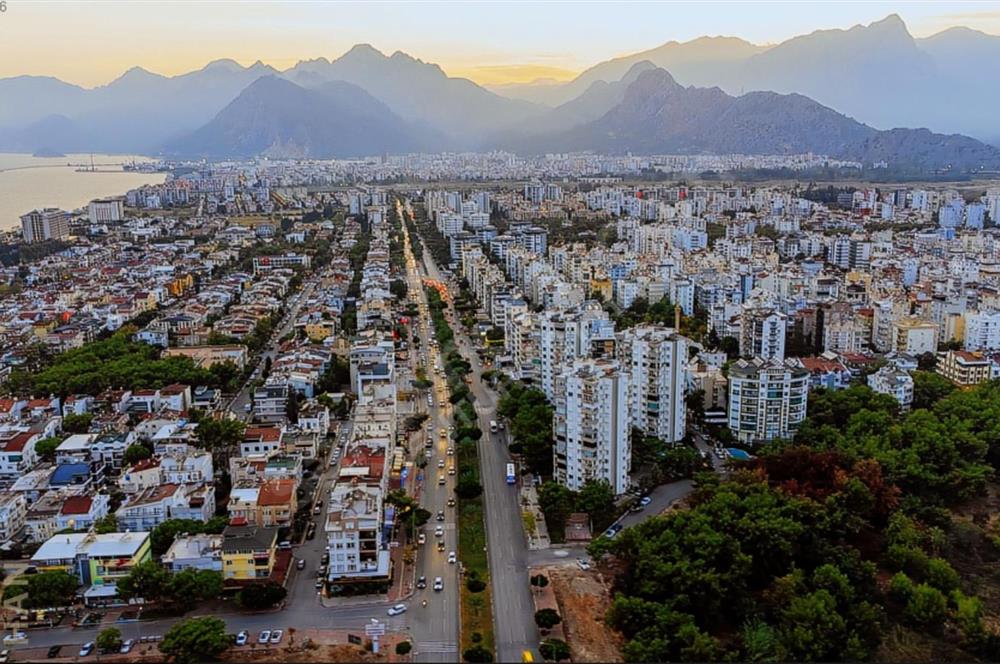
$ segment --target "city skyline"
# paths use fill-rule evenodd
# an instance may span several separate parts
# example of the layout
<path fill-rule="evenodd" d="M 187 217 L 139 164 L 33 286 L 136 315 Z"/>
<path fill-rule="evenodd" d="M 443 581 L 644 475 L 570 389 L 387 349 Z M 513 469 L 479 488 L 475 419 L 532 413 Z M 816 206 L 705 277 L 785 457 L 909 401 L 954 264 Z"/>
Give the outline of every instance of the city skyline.
<path fill-rule="evenodd" d="M 2 15 L 0 30 L 6 28 L 0 51 L 0 77 L 27 75 L 54 76 L 86 88 L 107 84 L 135 65 L 167 77 L 198 69 L 213 60 L 231 59 L 247 66 L 258 60 L 282 70 L 300 61 L 322 57 L 333 60 L 357 43 L 369 43 L 388 54 L 398 50 L 439 65 L 450 76 L 463 77 L 488 86 L 545 79 L 568 80 L 598 62 L 675 41 L 687 41 L 703 36 L 732 36 L 765 46 L 818 30 L 848 28 L 898 14 L 915 37 L 925 37 L 958 25 L 1000 35 L 1000 3 L 832 2 L 750 4 L 727 2 L 701 3 L 583 3 L 568 13 L 566 3 L 421 3 L 267 2 L 235 5 L 229 2 L 198 3 L 198 21 L 191 22 L 192 3 L 158 2 L 126 7 L 108 2 L 73 4 L 53 2 L 22 3 L 15 0 Z M 94 44 L 90 35 L 75 28 L 84 22 L 100 25 L 116 38 Z M 607 31 L 608 9 L 620 16 L 625 29 L 597 41 L 590 37 L 597 31 Z M 486 32 L 471 28 L 477 25 L 490 26 Z"/>

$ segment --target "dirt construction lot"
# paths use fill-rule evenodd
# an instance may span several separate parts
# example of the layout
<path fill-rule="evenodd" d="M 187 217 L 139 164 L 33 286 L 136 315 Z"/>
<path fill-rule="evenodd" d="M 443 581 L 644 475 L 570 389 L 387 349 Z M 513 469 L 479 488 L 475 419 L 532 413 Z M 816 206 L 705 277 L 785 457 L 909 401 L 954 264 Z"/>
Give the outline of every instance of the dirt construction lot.
<path fill-rule="evenodd" d="M 600 573 L 594 570 L 582 571 L 574 567 L 554 566 L 541 570 L 549 579 L 555 594 L 573 661 L 580 662 L 623 662 L 620 652 L 622 641 L 618 633 L 606 626 L 604 617 L 610 603 L 610 591 Z"/>

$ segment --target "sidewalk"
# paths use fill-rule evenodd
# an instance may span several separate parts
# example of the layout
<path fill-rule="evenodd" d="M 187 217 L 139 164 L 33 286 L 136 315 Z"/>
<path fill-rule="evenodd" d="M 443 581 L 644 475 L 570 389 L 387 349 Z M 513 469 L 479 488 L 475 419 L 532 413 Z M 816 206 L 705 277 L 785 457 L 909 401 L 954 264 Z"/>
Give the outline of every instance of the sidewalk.
<path fill-rule="evenodd" d="M 549 549 L 551 545 L 544 516 L 538 505 L 537 491 L 530 476 L 525 476 L 525 481 L 521 482 L 520 500 L 522 511 L 522 520 L 527 538 L 527 545 L 529 550 L 540 550 Z"/>

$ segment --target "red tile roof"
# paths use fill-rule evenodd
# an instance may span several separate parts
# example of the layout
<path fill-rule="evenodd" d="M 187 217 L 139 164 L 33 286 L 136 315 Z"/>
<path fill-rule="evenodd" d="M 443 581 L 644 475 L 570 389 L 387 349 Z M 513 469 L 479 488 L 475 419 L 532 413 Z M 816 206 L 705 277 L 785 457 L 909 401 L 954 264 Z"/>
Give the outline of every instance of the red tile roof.
<path fill-rule="evenodd" d="M 269 480 L 261 485 L 258 496 L 258 506 L 277 505 L 283 505 L 290 504 L 295 488 L 295 481 L 290 479 Z"/>
<path fill-rule="evenodd" d="M 64 502 L 61 511 L 62 515 L 79 514 L 89 514 L 93 501 L 90 496 L 80 495 L 68 497 Z"/>

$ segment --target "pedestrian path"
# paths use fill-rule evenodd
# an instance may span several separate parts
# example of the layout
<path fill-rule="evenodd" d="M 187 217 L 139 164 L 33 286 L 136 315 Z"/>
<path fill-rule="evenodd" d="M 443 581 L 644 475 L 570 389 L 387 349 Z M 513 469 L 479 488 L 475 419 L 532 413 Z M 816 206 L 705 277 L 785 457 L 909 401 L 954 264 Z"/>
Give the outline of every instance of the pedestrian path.
<path fill-rule="evenodd" d="M 457 643 L 453 641 L 419 641 L 414 644 L 414 649 L 416 653 L 457 653 L 458 649 Z"/>

